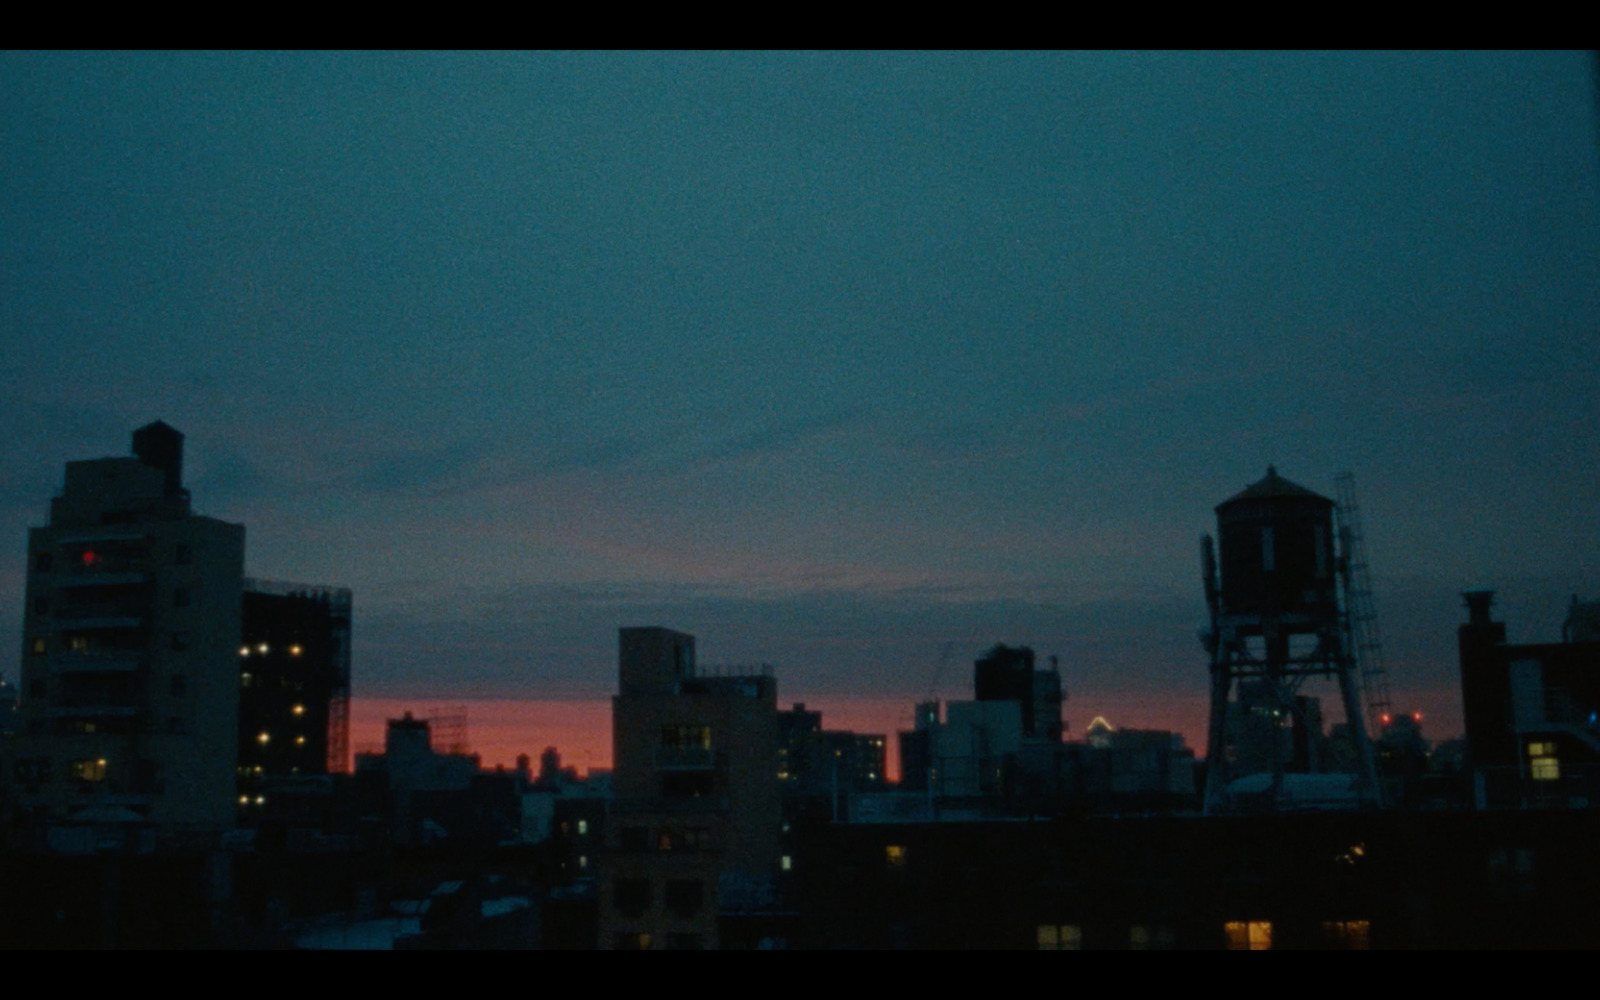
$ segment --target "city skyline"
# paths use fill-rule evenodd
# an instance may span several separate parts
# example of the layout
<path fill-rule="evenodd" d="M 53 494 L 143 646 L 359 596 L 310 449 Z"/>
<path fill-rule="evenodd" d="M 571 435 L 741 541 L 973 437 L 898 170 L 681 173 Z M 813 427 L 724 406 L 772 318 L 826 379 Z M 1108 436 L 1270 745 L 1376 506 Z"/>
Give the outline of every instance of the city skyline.
<path fill-rule="evenodd" d="M 1072 739 L 1105 704 L 1204 705 L 1207 686 L 1198 536 L 1214 529 L 1213 508 L 1276 465 L 1287 478 L 1330 497 L 1335 473 L 1355 472 L 1397 707 L 1424 709 L 1431 739 L 1460 735 L 1454 639 L 1463 588 L 1494 585 L 1513 642 L 1554 641 L 1569 593 L 1600 594 L 1600 439 L 1588 426 L 1600 400 L 1594 332 L 1600 179 L 1592 60 L 1582 54 L 667 55 L 14 54 L 1 58 L 0 332 L 9 358 L 0 508 L 0 640 L 20 649 L 26 532 L 60 491 L 62 462 L 122 453 L 128 429 L 161 418 L 186 433 L 195 511 L 247 526 L 250 575 L 325 580 L 354 590 L 353 696 L 391 700 L 596 699 L 613 693 L 616 628 L 659 624 L 699 635 L 704 662 L 772 662 L 781 700 L 967 698 L 972 656 L 1001 641 L 1060 656 Z"/>

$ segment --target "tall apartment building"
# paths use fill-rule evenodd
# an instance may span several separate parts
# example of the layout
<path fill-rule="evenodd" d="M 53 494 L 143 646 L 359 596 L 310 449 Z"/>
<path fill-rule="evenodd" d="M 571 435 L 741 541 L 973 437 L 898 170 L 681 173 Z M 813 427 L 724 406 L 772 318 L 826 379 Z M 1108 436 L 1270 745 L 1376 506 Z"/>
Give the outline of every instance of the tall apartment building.
<path fill-rule="evenodd" d="M 696 667 L 693 636 L 662 628 L 621 628 L 619 638 L 619 693 L 614 699 L 614 800 L 606 831 L 608 842 L 600 879 L 600 945 L 618 948 L 715 948 L 721 945 L 719 915 L 759 909 L 779 874 L 779 841 L 782 819 L 777 772 L 778 733 L 775 678 L 747 671 L 705 677 Z"/>
<path fill-rule="evenodd" d="M 350 771 L 348 702 L 350 689 L 351 591 L 341 588 L 246 578 L 243 585 L 241 639 L 237 655 L 240 696 L 238 751 L 240 820 L 250 822 L 277 810 L 277 801 L 286 794 L 326 796 L 329 792 L 326 776 Z"/>
<path fill-rule="evenodd" d="M 133 456 L 68 462 L 62 495 L 52 500 L 49 524 L 30 530 L 17 738 L 12 777 L 16 804 L 34 823 L 49 824 L 93 812 L 141 818 L 161 828 L 218 828 L 233 824 L 239 715 L 239 656 L 245 527 L 194 514 L 182 482 L 183 434 L 158 421 L 133 434 Z"/>

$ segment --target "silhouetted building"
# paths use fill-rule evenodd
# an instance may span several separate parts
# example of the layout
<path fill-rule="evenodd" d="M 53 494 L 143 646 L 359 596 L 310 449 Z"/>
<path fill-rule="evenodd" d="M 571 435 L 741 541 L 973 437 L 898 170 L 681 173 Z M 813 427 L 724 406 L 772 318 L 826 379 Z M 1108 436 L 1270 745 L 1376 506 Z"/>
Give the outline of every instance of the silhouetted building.
<path fill-rule="evenodd" d="M 852 794 L 881 791 L 886 785 L 886 742 L 884 736 L 822 729 L 822 712 L 807 711 L 802 703 L 795 703 L 791 710 L 778 712 L 778 775 L 781 793 L 786 797 L 829 798 L 837 807 Z"/>
<path fill-rule="evenodd" d="M 974 664 L 974 699 L 980 702 L 1010 701 L 1019 703 L 1022 735 L 1026 738 L 1059 743 L 1062 733 L 1061 709 L 1063 698 L 1059 673 L 1053 656 L 1047 669 L 1036 669 L 1033 649 L 1026 647 L 1008 647 L 999 643 Z"/>
<path fill-rule="evenodd" d="M 1586 806 L 1600 801 L 1600 642 L 1574 638 L 1589 635 L 1587 606 L 1574 601 L 1562 633 L 1572 641 L 1548 644 L 1508 645 L 1505 625 L 1491 618 L 1493 591 L 1482 590 L 1463 593 L 1470 619 L 1458 629 L 1464 719 L 1470 767 L 1480 808 Z"/>
<path fill-rule="evenodd" d="M 916 704 L 914 711 L 914 729 L 897 733 L 899 751 L 900 773 L 899 789 L 909 792 L 927 792 L 930 785 L 930 775 L 933 765 L 933 744 L 934 734 L 942 722 L 939 702 L 935 700 Z"/>
<path fill-rule="evenodd" d="M 348 589 L 253 580 L 246 580 L 242 597 L 242 638 L 238 653 L 240 696 L 239 769 L 240 819 L 251 822 L 271 806 L 273 786 L 282 794 L 314 794 L 327 783 L 293 780 L 348 773 L 351 595 Z"/>
<path fill-rule="evenodd" d="M 235 813 L 244 527 L 193 514 L 181 479 L 183 435 L 159 421 L 134 432 L 134 457 L 68 462 L 62 494 L 52 501 L 50 523 L 30 531 L 21 679 L 20 725 L 13 769 L 17 803 L 31 821 L 44 827 L 93 819 L 152 824 L 159 829 L 213 830 L 232 825 Z"/>
<path fill-rule="evenodd" d="M 696 666 L 693 636 L 662 628 L 622 628 L 619 633 L 619 693 L 614 699 L 614 801 L 608 819 L 608 846 L 599 885 L 600 943 L 602 948 L 693 949 L 722 947 L 727 919 L 772 908 L 781 865 L 776 683 L 770 675 L 740 669 L 706 677 Z"/>

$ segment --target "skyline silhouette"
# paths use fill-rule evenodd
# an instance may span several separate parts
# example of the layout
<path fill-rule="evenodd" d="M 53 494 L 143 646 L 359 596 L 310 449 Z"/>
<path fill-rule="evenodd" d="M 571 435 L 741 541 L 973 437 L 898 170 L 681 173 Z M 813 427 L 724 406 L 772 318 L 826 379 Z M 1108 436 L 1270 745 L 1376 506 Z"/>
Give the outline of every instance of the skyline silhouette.
<path fill-rule="evenodd" d="M 59 489 L 62 462 L 122 453 L 126 429 L 160 417 L 189 435 L 188 479 L 198 512 L 248 527 L 252 576 L 333 581 L 356 593 L 352 697 L 424 701 L 609 697 L 617 626 L 660 623 L 699 635 L 708 661 L 775 663 L 783 703 L 966 696 L 963 660 L 1000 641 L 1060 656 L 1072 737 L 1105 705 L 1155 705 L 1199 750 L 1204 726 L 1175 724 L 1207 691 L 1197 537 L 1214 526 L 1212 510 L 1271 464 L 1326 495 L 1339 471 L 1359 482 L 1395 703 L 1423 710 L 1430 739 L 1460 735 L 1454 637 L 1461 589 L 1493 585 L 1513 643 L 1553 636 L 1570 594 L 1600 594 L 1600 440 L 1587 426 L 1600 401 L 1594 334 L 1600 238 L 1592 65 L 1584 54 L 15 54 L 1 58 L 0 337 L 10 361 L 0 420 L 13 433 L 0 470 L 0 642 L 19 649 L 25 537 Z"/>

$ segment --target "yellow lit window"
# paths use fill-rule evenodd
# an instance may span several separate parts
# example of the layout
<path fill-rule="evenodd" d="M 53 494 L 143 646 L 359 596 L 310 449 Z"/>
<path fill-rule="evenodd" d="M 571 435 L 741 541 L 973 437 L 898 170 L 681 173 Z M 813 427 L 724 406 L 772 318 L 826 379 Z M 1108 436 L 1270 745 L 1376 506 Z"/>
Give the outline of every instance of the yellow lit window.
<path fill-rule="evenodd" d="M 258 743 L 265 745 L 270 742 L 270 734 L 264 731 L 258 734 L 257 739 Z"/>
<path fill-rule="evenodd" d="M 1329 921 L 1322 924 L 1324 939 L 1334 947 L 1350 950 L 1370 950 L 1370 922 L 1365 920 Z"/>
<path fill-rule="evenodd" d="M 265 654 L 269 652 L 269 645 L 265 643 L 261 643 L 256 648 L 258 653 Z"/>
<path fill-rule="evenodd" d="M 303 735 L 297 735 L 295 739 L 295 746 L 304 746 L 306 743 L 306 737 Z"/>
<path fill-rule="evenodd" d="M 94 759 L 73 761 L 71 765 L 71 772 L 74 779 L 86 782 L 100 782 L 105 780 L 107 759 Z"/>
<path fill-rule="evenodd" d="M 303 704 L 294 704 L 291 709 L 291 715 L 298 717 L 305 715 L 305 708 Z"/>
<path fill-rule="evenodd" d="M 586 819 L 579 819 L 577 822 L 577 832 L 579 836 L 587 834 L 588 825 Z"/>
<path fill-rule="evenodd" d="M 1544 781 L 1550 781 L 1559 780 L 1560 776 L 1559 759 L 1553 756 L 1534 757 L 1530 763 L 1530 773 L 1533 780 Z"/>
<path fill-rule="evenodd" d="M 248 657 L 250 654 L 250 648 L 247 646 L 242 646 L 239 651 L 241 657 Z"/>
<path fill-rule="evenodd" d="M 781 870 L 786 871 L 792 870 L 792 855 L 782 855 L 780 859 L 780 866 Z"/>
<path fill-rule="evenodd" d="M 908 859 L 906 847 L 899 845 L 887 845 L 886 850 L 886 862 L 889 868 L 900 869 L 906 866 Z"/>
<path fill-rule="evenodd" d="M 41 637 L 33 639 L 31 648 L 34 655 L 43 655 L 47 650 L 47 640 Z"/>
<path fill-rule="evenodd" d="M 300 645 L 294 644 L 289 647 L 290 655 L 297 657 L 303 654 L 303 649 Z"/>
<path fill-rule="evenodd" d="M 1082 950 L 1082 933 L 1080 925 L 1061 925 L 1047 924 L 1037 926 L 1037 942 L 1038 950 Z"/>
<path fill-rule="evenodd" d="M 1528 744 L 1528 752 L 1530 756 L 1543 756 L 1555 754 L 1555 744 L 1552 742 L 1535 742 Z"/>
<path fill-rule="evenodd" d="M 1227 939 L 1227 949 L 1232 950 L 1270 950 L 1272 943 L 1272 924 L 1267 921 L 1230 921 L 1225 924 Z"/>

